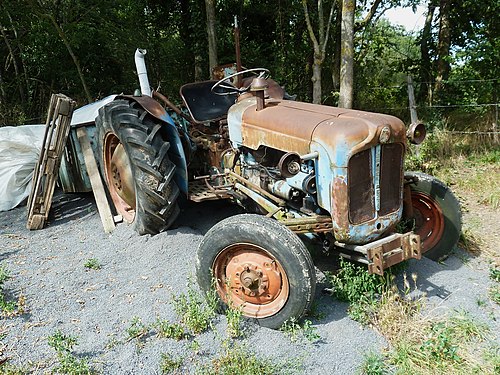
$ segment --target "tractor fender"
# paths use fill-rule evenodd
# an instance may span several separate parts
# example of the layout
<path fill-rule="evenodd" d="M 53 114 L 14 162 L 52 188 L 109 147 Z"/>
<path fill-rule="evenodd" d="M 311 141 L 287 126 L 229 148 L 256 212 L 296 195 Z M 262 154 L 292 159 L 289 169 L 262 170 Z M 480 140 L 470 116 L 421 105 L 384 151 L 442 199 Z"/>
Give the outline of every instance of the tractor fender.
<path fill-rule="evenodd" d="M 174 122 L 170 116 L 162 106 L 155 100 L 149 96 L 118 95 L 114 99 L 124 99 L 134 101 L 138 104 L 151 115 L 160 121 L 164 123 L 170 145 L 169 153 L 171 161 L 176 165 L 175 180 L 179 188 L 183 193 L 187 194 L 188 190 L 188 178 L 186 158 L 179 134 Z"/>

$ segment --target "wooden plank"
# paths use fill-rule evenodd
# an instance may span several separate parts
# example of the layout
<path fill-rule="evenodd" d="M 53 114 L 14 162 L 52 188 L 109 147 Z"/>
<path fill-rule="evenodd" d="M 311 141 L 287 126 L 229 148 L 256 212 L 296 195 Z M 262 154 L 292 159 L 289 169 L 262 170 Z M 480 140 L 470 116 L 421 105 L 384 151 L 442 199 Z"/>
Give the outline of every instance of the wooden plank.
<path fill-rule="evenodd" d="M 90 180 L 93 192 L 99 213 L 105 232 L 109 233 L 113 231 L 115 227 L 113 216 L 111 212 L 104 187 L 102 181 L 88 136 L 87 135 L 86 127 L 79 127 L 77 130 L 77 137 L 82 149 L 85 164 Z"/>

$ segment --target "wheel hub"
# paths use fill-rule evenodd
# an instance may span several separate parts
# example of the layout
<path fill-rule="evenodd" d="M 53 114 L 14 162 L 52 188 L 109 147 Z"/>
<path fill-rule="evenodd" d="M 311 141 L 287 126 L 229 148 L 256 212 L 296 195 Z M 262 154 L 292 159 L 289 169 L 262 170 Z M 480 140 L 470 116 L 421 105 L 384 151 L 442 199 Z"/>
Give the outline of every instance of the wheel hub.
<path fill-rule="evenodd" d="M 422 250 L 422 254 L 436 246 L 443 236 L 445 223 L 444 216 L 439 204 L 426 194 L 418 192 L 412 192 L 412 203 L 414 212 L 415 226 L 415 233 L 421 236 Z"/>
<path fill-rule="evenodd" d="M 107 183 L 112 200 L 118 213 L 122 216 L 124 220 L 130 223 L 134 220 L 135 214 L 136 199 L 135 194 L 135 187 L 129 158 L 123 146 L 117 137 L 112 133 L 108 133 L 105 138 L 104 147 L 104 164 Z"/>
<path fill-rule="evenodd" d="M 282 267 L 272 255 L 262 248 L 253 244 L 238 243 L 230 246 L 223 250 L 215 260 L 213 268 L 217 282 L 217 290 L 221 298 L 227 303 L 242 309 L 243 315 L 251 317 L 262 318 L 273 315 L 279 311 L 287 301 L 289 292 L 288 278 Z"/>

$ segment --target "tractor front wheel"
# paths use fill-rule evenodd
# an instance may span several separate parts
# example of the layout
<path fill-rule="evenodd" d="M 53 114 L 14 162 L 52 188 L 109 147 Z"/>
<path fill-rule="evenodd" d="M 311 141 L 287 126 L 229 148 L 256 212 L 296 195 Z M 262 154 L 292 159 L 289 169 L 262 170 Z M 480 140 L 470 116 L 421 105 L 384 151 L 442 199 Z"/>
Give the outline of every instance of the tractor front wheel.
<path fill-rule="evenodd" d="M 208 231 L 199 247 L 197 265 L 197 278 L 201 288 L 207 292 L 214 286 L 222 303 L 240 310 L 246 318 L 254 318 L 262 326 L 277 329 L 288 319 L 302 317 L 310 306 L 313 300 L 316 283 L 315 270 L 310 254 L 301 240 L 291 231 L 275 220 L 254 214 L 243 214 L 224 219 Z"/>
<path fill-rule="evenodd" d="M 169 143 L 162 123 L 153 117 L 136 103 L 121 99 L 113 101 L 99 110 L 99 115 L 96 120 L 98 157 L 100 167 L 116 210 L 139 234 L 155 234 L 167 229 L 180 213 L 176 201 L 179 194 L 179 190 L 173 178 L 176 166 L 170 161 L 168 153 Z"/>
<path fill-rule="evenodd" d="M 415 179 L 416 182 L 410 184 L 414 231 L 416 234 L 420 235 L 422 246 L 423 255 L 435 261 L 445 259 L 457 243 L 459 239 L 461 231 L 461 212 L 459 202 L 448 187 L 444 183 L 429 175 L 418 172 L 408 172 L 404 175 L 408 179 Z"/>

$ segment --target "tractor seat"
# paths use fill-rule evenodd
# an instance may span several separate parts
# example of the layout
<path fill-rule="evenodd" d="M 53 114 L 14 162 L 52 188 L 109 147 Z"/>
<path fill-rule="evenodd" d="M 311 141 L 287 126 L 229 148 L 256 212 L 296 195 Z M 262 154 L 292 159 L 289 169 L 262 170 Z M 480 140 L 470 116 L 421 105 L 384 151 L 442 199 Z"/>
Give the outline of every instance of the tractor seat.
<path fill-rule="evenodd" d="M 198 123 L 203 123 L 211 121 L 215 121 L 226 117 L 229 109 L 235 102 L 237 98 L 237 93 L 221 96 L 223 95 L 218 95 L 211 91 L 212 86 L 218 81 L 212 80 L 186 84 L 181 87 L 180 94 L 193 119 Z M 221 93 L 226 92 L 224 89 L 217 88 Z"/>

